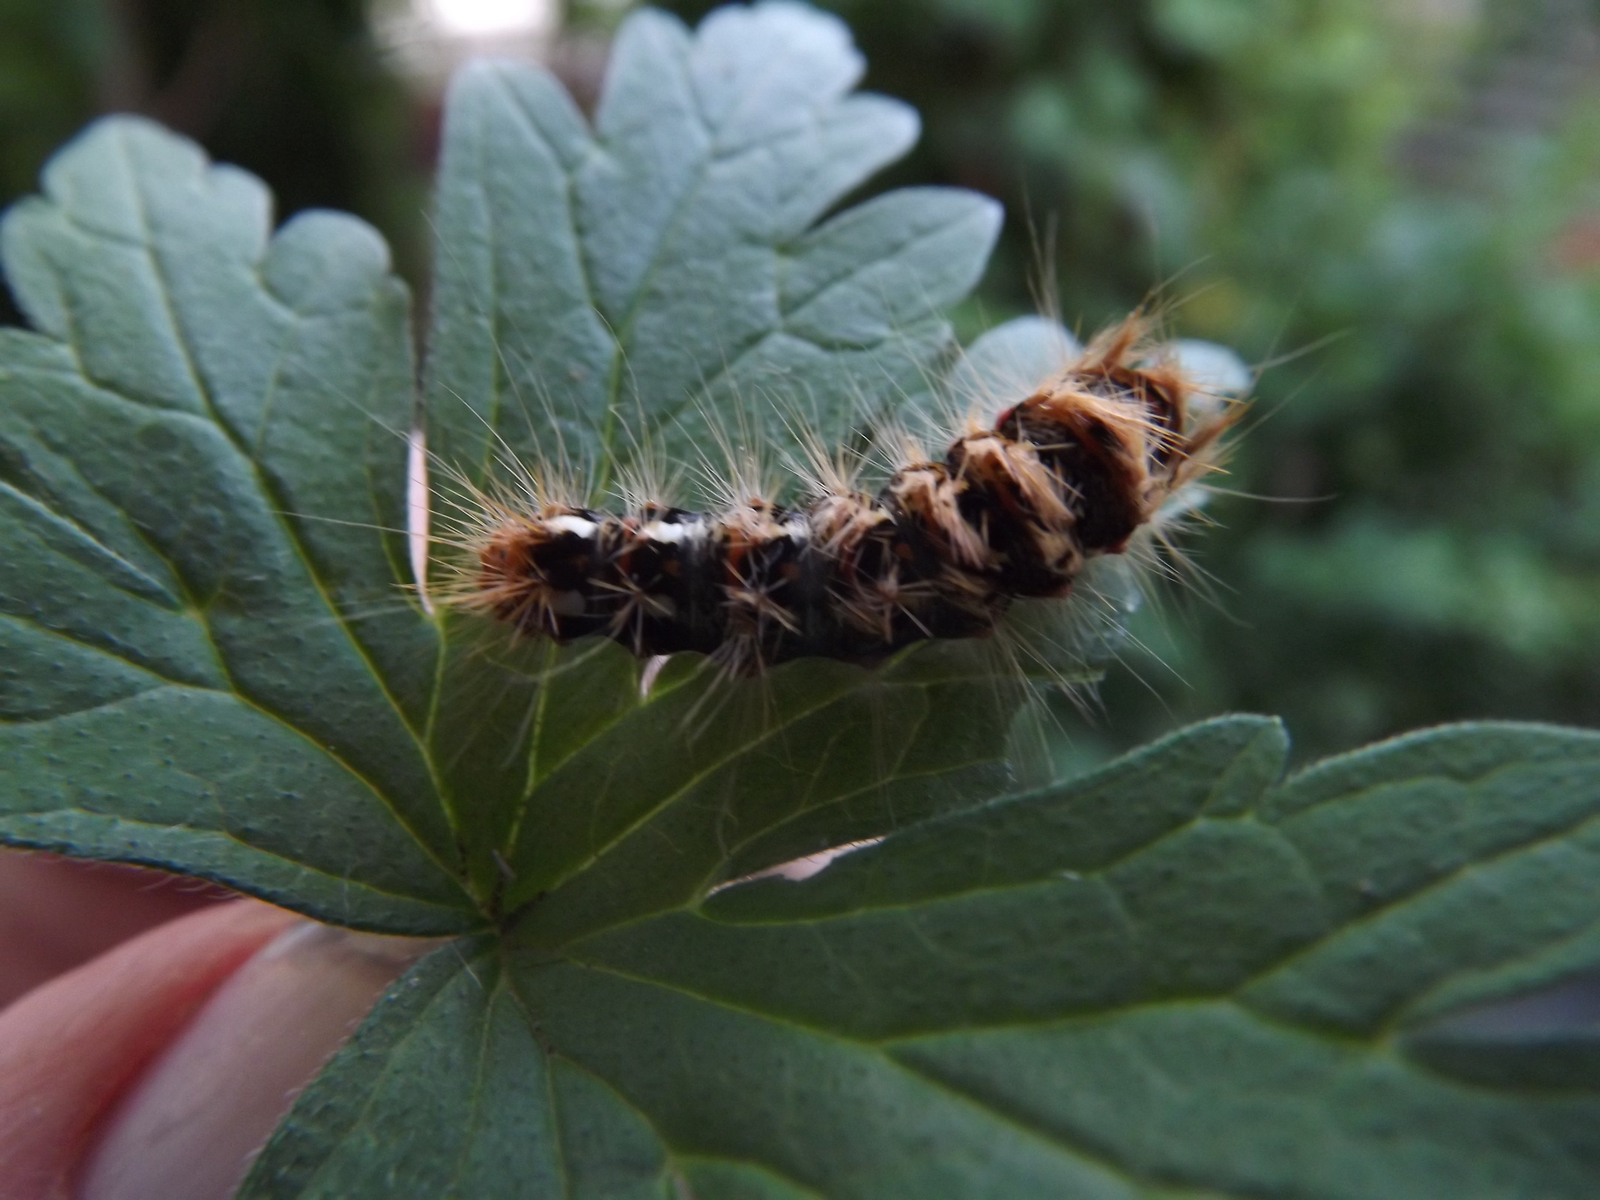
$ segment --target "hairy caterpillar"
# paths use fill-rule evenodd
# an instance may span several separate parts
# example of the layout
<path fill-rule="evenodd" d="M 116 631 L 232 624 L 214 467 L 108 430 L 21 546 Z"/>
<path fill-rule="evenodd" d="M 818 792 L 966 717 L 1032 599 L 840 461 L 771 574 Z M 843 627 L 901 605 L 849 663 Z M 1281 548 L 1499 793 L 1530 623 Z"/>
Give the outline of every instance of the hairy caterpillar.
<path fill-rule="evenodd" d="M 1015 599 L 1067 597 L 1089 559 L 1125 552 L 1175 492 L 1216 468 L 1219 438 L 1242 408 L 1213 402 L 1172 356 L 1152 355 L 1148 320 L 1137 313 L 1099 336 L 1060 372 L 987 423 L 970 420 L 937 459 L 909 450 L 877 493 L 861 491 L 849 472 L 818 462 L 805 495 L 787 505 L 760 494 L 738 494 L 718 511 L 689 510 L 648 499 L 618 513 L 539 496 L 488 496 L 468 545 L 472 559 L 453 602 L 508 623 L 523 634 L 565 642 L 594 634 L 611 638 L 643 658 L 694 650 L 736 665 L 768 666 L 808 656 L 870 662 L 921 640 L 982 637 L 993 632 Z"/>

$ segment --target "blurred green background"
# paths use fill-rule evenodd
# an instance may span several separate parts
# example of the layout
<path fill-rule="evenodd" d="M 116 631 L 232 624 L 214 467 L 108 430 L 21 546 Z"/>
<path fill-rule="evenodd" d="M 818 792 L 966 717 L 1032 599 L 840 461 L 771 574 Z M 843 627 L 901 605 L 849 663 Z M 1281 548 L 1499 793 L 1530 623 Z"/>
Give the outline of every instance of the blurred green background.
<path fill-rule="evenodd" d="M 872 0 L 838 0 L 871 64 L 866 86 L 910 100 L 924 115 L 923 143 L 881 186 L 924 180 L 974 187 L 1002 199 L 1010 215 L 1003 243 L 980 294 L 959 317 L 966 332 L 1034 307 L 1041 283 L 1068 322 L 1089 331 L 1153 294 L 1168 306 L 1175 333 L 1223 341 L 1264 367 L 1252 416 L 1210 531 L 1194 542 L 1194 585 L 1169 589 L 1137 622 L 1137 638 L 1087 716 L 1069 713 L 1065 758 L 1081 763 L 1219 710 L 1248 709 L 1285 715 L 1302 758 L 1432 722 L 1488 715 L 1600 725 L 1600 8 L 1574 0 Z M 388 234 L 404 273 L 426 293 L 426 183 L 435 149 L 439 85 L 453 60 L 482 48 L 543 57 L 582 98 L 593 97 L 607 37 L 626 0 L 595 0 L 559 11 L 524 0 L 478 0 L 480 13 L 524 11 L 520 35 L 445 37 L 434 19 L 452 0 L 93 0 L 0 0 L 0 202 L 32 189 L 42 158 L 97 111 L 145 111 L 269 180 L 285 214 L 316 204 L 356 210 Z M 692 20 L 710 5 L 668 5 Z"/>

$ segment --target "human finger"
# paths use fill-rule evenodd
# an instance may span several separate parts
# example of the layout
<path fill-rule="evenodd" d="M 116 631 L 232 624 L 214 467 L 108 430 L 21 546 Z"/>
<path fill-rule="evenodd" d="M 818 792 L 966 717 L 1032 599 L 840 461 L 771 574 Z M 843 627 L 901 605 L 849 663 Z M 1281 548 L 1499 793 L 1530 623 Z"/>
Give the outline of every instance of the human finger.
<path fill-rule="evenodd" d="M 0 1176 L 14 1200 L 51 1200 L 67 1196 L 74 1167 L 84 1156 L 97 1124 L 112 1103 L 160 1049 L 172 1040 L 227 977 L 295 919 L 290 913 L 253 901 L 235 901 L 167 922 L 34 989 L 0 1013 Z"/>
<path fill-rule="evenodd" d="M 302 921 L 281 933 L 234 973 L 117 1102 L 86 1161 L 77 1189 L 78 1200 L 223 1200 L 233 1193 L 249 1164 L 295 1096 L 365 1014 L 385 986 L 433 942 L 365 934 Z"/>

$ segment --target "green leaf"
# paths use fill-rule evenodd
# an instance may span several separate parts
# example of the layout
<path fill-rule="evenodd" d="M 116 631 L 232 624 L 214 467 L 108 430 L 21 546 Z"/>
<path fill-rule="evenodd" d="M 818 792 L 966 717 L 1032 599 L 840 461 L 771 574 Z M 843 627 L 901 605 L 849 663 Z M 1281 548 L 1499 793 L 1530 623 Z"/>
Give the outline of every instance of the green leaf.
<path fill-rule="evenodd" d="M 8 282 L 38 333 L 5 332 L 0 347 L 0 662 L 0 750 L 5 763 L 0 829 L 11 843 L 183 868 L 347 924 L 422 932 L 458 930 L 474 923 L 419 735 L 433 638 L 396 586 L 400 540 L 370 526 L 397 526 L 410 395 L 406 300 L 375 234 L 347 217 L 309 213 L 268 239 L 269 200 L 258 182 L 234 169 L 209 166 L 193 147 L 138 119 L 99 123 L 47 168 L 44 196 L 15 206 L 3 225 Z"/>
<path fill-rule="evenodd" d="M 387 1147 L 385 1171 L 411 1195 L 547 1195 L 559 1193 L 562 1174 L 560 1136 L 550 1119 L 551 1072 L 518 1001 L 505 987 L 491 948 L 462 941 L 433 953 L 382 998 L 367 1021 L 341 1052 L 341 1071 L 324 1077 L 299 1105 L 300 1115 L 277 1134 L 272 1178 L 256 1194 L 273 1196 L 358 1195 L 375 1187 L 373 1148 Z M 416 1080 L 432 1076 L 434 1084 L 418 1089 Z"/>
<path fill-rule="evenodd" d="M 631 17 L 619 31 L 593 131 L 550 76 L 505 63 L 477 64 L 456 78 L 447 112 L 436 224 L 440 243 L 428 379 L 430 445 L 457 468 L 485 470 L 497 447 L 595 473 L 595 492 L 646 445 L 670 463 L 695 465 L 708 444 L 707 422 L 730 405 L 747 409 L 743 452 L 755 452 L 765 429 L 791 442 L 795 408 L 826 442 L 922 385 L 951 340 L 940 312 L 976 282 L 1000 222 L 996 205 L 972 193 L 941 189 L 897 190 L 813 225 L 841 197 L 910 146 L 918 127 L 914 113 L 897 101 L 849 92 L 864 68 L 842 23 L 795 4 L 717 10 L 692 38 L 674 19 L 648 10 Z"/>
<path fill-rule="evenodd" d="M 272 235 L 269 197 L 259 182 L 144 121 L 115 118 L 97 124 L 49 164 L 43 193 L 7 214 L 3 242 L 8 281 L 37 332 L 0 335 L 0 839 L 203 875 L 329 921 L 406 934 L 485 929 L 537 897 L 551 938 L 672 907 L 735 875 L 967 802 L 1000 787 L 1015 683 L 995 682 L 961 712 L 950 702 L 985 659 L 969 647 L 918 655 L 879 671 L 802 662 L 751 682 L 679 662 L 642 696 L 639 664 L 618 646 L 520 644 L 482 619 L 432 611 L 410 587 L 405 503 L 407 439 L 415 412 L 406 297 L 375 234 L 346 216 L 305 214 Z M 838 21 L 791 5 L 718 15 L 695 36 L 656 13 L 626 23 L 592 133 L 548 73 L 506 63 L 467 70 L 449 102 L 439 205 L 438 283 L 429 354 L 427 433 L 443 474 L 477 476 L 490 442 L 559 460 L 563 444 L 605 476 L 607 442 L 687 436 L 736 390 L 790 385 L 854 420 L 948 365 L 955 354 L 939 309 L 972 285 L 995 235 L 996 206 L 965 191 L 894 192 L 814 225 L 831 204 L 910 144 L 916 120 L 901 104 L 849 93 L 863 66 Z"/>
<path fill-rule="evenodd" d="M 440 463 L 472 480 L 503 475 L 511 454 L 600 496 L 621 471 L 658 459 L 692 471 L 720 435 L 756 447 L 793 445 L 796 420 L 829 439 L 924 386 L 954 355 L 942 310 L 976 282 L 999 224 L 994 204 L 967 191 L 895 191 L 815 224 L 848 190 L 910 146 L 916 117 L 898 102 L 849 92 L 864 67 L 840 22 L 794 5 L 772 4 L 713 14 L 694 36 L 664 14 L 639 12 L 620 29 L 592 130 L 551 76 L 522 66 L 490 62 L 466 68 L 450 90 L 438 194 L 436 279 L 426 385 L 428 446 Z M 893 825 L 895 812 L 923 813 L 995 784 L 1016 689 L 1001 686 L 954 738 L 942 738 L 936 700 L 984 665 L 969 649 L 920 674 L 871 674 L 836 664 L 796 664 L 753 684 L 675 674 L 640 704 L 631 661 L 614 648 L 578 648 L 518 667 L 485 652 L 476 631 L 447 621 L 441 709 L 430 740 L 444 798 L 465 844 L 471 891 L 498 913 L 545 893 L 542 918 L 560 929 L 650 911 L 745 870 Z"/>
<path fill-rule="evenodd" d="M 102 121 L 51 162 L 42 196 L 13 208 L 0 232 L 8 281 L 35 330 L 0 332 L 0 831 L 6 843 L 186 870 L 332 921 L 396 933 L 458 934 L 400 980 L 297 1103 L 250 1173 L 243 1196 L 1155 1196 L 1588 1196 L 1600 1162 L 1600 1061 L 1591 1030 L 1562 1010 L 1599 970 L 1600 734 L 1491 724 L 1421 733 L 1281 779 L 1287 740 L 1273 721 L 1237 716 L 1194 727 L 1083 779 L 1023 791 L 1007 754 L 1025 684 L 988 674 L 982 646 L 934 644 L 875 669 L 813 660 L 741 680 L 677 659 L 643 692 L 639 663 L 613 643 L 551 648 L 427 606 L 409 585 L 404 492 L 414 401 L 406 299 L 376 235 L 348 217 L 307 213 L 273 234 L 263 187 L 142 120 Z M 784 447 L 792 408 L 828 439 L 872 422 L 911 394 L 1002 395 L 1063 352 L 1060 328 L 1037 320 L 1002 326 L 957 360 L 938 309 L 970 287 L 994 233 L 993 205 L 960 192 L 897 192 L 828 217 L 828 208 L 909 143 L 913 121 L 894 103 L 849 94 L 862 67 L 838 22 L 791 4 L 717 13 L 695 35 L 651 12 L 625 24 L 592 131 L 545 73 L 501 63 L 467 72 L 448 110 L 425 433 L 440 464 L 479 482 L 506 452 L 583 469 L 593 490 L 658 451 L 681 461 L 720 412 L 737 438 Z M 769 867 L 859 842 L 804 881 Z M 1088 647 L 1107 630 L 1034 631 Z"/>
<path fill-rule="evenodd" d="M 1080 780 L 928 818 L 843 857 L 804 883 L 766 877 L 554 947 L 515 929 L 496 959 L 473 964 L 475 1004 L 491 1007 L 509 993 L 529 1014 L 543 1060 L 526 1071 L 580 1070 L 608 1100 L 601 1110 L 529 1086 L 509 1120 L 521 1129 L 559 1128 L 575 1112 L 594 1143 L 628 1144 L 642 1180 L 692 1179 L 702 1195 L 1022 1195 L 1587 1196 L 1600 1163 L 1600 1077 L 1567 1065 L 1560 1093 L 1518 1066 L 1516 1036 L 1495 1041 L 1480 1018 L 1476 1053 L 1457 1028 L 1447 1053 L 1438 1040 L 1440 1005 L 1510 969 L 1520 992 L 1600 967 L 1600 921 L 1591 856 L 1600 810 L 1600 734 L 1488 724 L 1431 731 L 1326 763 L 1279 783 L 1287 742 L 1275 722 L 1239 716 L 1196 726 Z M 365 1195 L 365 1190 L 279 1191 L 290 1143 L 349 1153 L 348 1116 L 368 1099 L 428 1089 L 388 1058 L 380 1093 L 360 1088 L 355 1072 L 379 1070 L 360 1047 L 398 1036 L 383 1008 L 310 1090 L 258 1164 L 244 1195 Z M 398 998 L 444 971 L 464 990 L 466 965 L 440 955 L 393 989 Z M 520 1195 L 521 1180 L 506 1178 L 473 1195 Z M 400 1195 L 431 1194 L 404 1174 L 386 1176 Z M 407 1037 L 436 1036 L 407 1008 Z M 399 1160 L 371 1150 L 374 1175 Z M 1439 1072 L 1466 1062 L 1470 1085 Z M 607 1195 L 569 1182 L 563 1195 Z M 1581 941 L 1586 954 L 1548 957 Z"/>

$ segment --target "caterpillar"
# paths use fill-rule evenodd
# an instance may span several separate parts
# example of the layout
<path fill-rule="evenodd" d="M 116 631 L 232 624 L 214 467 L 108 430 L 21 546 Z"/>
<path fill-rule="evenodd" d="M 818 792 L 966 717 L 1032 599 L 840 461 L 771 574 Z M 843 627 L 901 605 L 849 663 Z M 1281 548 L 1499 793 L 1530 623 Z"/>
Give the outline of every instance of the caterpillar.
<path fill-rule="evenodd" d="M 1217 467 L 1220 438 L 1243 406 L 1217 402 L 1169 355 L 1152 354 L 1148 320 L 1137 313 L 1098 336 L 1063 369 L 988 423 L 970 418 L 938 458 L 910 450 L 876 493 L 863 492 L 847 471 L 819 469 L 799 500 L 782 504 L 759 492 L 740 494 L 719 511 L 687 509 L 648 499 L 618 513 L 533 495 L 488 497 L 469 547 L 471 561 L 453 602 L 506 623 L 522 634 L 563 643 L 594 635 L 614 639 L 642 658 L 692 651 L 759 668 L 811 656 L 870 663 L 920 641 L 982 637 L 992 633 L 1017 599 L 1067 597 L 1089 559 L 1124 553 L 1176 492 Z"/>

